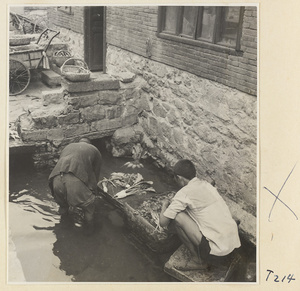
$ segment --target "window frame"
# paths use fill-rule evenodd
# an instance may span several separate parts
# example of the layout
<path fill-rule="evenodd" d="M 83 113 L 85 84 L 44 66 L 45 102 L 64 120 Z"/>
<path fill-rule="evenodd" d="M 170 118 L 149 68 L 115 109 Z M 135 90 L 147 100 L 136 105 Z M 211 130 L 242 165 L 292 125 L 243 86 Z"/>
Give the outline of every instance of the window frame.
<path fill-rule="evenodd" d="M 239 21 L 238 26 L 236 43 L 235 47 L 226 46 L 225 44 L 219 44 L 216 42 L 217 36 L 220 32 L 220 22 L 222 11 L 225 7 L 231 7 L 229 6 L 214 6 L 217 8 L 216 13 L 216 21 L 214 26 L 213 39 L 212 43 L 199 37 L 197 39 L 198 31 L 201 30 L 202 24 L 203 10 L 204 6 L 198 6 L 198 10 L 195 29 L 193 37 L 191 37 L 184 35 L 184 36 L 180 33 L 182 28 L 184 8 L 186 6 L 178 6 L 178 12 L 176 25 L 175 34 L 171 34 L 164 31 L 164 26 L 167 6 L 159 6 L 158 9 L 157 37 L 169 40 L 201 47 L 210 49 L 235 55 L 240 55 L 243 53 L 241 49 L 241 38 L 242 32 L 243 18 L 245 7 L 243 6 L 237 6 L 241 8 L 240 9 Z"/>

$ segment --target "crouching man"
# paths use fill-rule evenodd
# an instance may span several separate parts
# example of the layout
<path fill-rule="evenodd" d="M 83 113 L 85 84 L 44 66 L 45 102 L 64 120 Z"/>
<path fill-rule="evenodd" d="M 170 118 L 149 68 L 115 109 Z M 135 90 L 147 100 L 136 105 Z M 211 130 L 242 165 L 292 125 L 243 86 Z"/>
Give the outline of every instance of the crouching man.
<path fill-rule="evenodd" d="M 95 199 L 97 191 L 97 183 L 100 179 L 99 178 L 102 161 L 102 157 L 101 154 L 97 148 L 91 144 L 90 140 L 86 138 L 82 138 L 78 143 L 71 143 L 64 148 L 56 165 L 49 176 L 49 186 L 53 196 L 59 207 L 59 211 L 62 219 L 69 214 L 69 211 L 73 213 L 75 218 L 75 225 L 80 226 L 82 222 L 80 218 L 82 218 L 86 226 L 87 233 L 90 234 L 94 231 L 94 224 L 93 219 L 95 207 Z"/>
<path fill-rule="evenodd" d="M 182 187 L 175 195 L 171 202 L 164 200 L 162 205 L 162 209 L 160 215 L 160 226 L 167 227 L 170 223 L 174 224 L 176 232 L 183 243 L 189 250 L 192 256 L 191 260 L 183 263 L 174 267 L 181 270 L 199 270 L 207 268 L 210 257 L 227 258 L 237 248 L 241 246 L 236 222 L 234 221 L 228 208 L 225 202 L 214 187 L 206 181 L 201 180 L 196 177 L 196 170 L 194 164 L 188 160 L 179 160 L 175 165 L 173 169 L 179 186 Z"/>

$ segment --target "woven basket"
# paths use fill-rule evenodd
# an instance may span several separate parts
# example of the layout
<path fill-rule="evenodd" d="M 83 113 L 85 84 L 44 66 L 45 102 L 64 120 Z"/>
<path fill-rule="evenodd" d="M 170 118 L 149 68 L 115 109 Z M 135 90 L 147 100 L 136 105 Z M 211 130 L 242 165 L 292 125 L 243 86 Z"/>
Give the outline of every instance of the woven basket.
<path fill-rule="evenodd" d="M 30 37 L 23 35 L 13 35 L 15 36 L 10 36 L 9 41 L 9 45 L 11 46 L 15 46 L 26 45 L 30 44 L 31 40 L 31 37 Z"/>
<path fill-rule="evenodd" d="M 61 74 L 67 79 L 73 82 L 82 82 L 87 81 L 90 79 L 90 75 L 91 73 L 87 65 L 83 60 L 74 58 L 69 58 L 69 59 L 65 61 L 61 67 Z M 71 65 L 70 65 L 66 63 L 71 63 Z"/>
<path fill-rule="evenodd" d="M 59 67 L 61 67 L 65 61 L 69 59 L 70 58 L 72 58 L 72 56 L 70 52 L 66 50 L 59 50 L 54 53 L 52 58 L 54 63 Z"/>

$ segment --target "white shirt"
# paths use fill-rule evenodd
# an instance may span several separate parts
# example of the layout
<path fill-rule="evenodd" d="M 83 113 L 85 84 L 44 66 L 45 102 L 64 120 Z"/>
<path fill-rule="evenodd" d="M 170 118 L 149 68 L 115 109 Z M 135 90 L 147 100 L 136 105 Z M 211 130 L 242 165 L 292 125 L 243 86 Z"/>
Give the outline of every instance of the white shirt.
<path fill-rule="evenodd" d="M 170 204 L 164 213 L 167 218 L 174 219 L 179 212 L 186 211 L 197 224 L 201 233 L 205 236 L 209 243 L 211 249 L 210 254 L 218 256 L 224 256 L 232 252 L 236 248 L 241 246 L 236 222 L 233 219 L 227 205 L 216 189 L 212 185 L 205 181 L 199 180 L 196 176 L 184 187 L 176 193 Z"/>

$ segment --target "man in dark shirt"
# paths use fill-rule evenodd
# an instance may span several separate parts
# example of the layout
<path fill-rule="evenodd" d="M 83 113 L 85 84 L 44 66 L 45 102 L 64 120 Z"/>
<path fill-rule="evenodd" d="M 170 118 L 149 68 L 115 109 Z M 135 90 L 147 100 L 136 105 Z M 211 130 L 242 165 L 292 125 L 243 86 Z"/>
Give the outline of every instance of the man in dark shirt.
<path fill-rule="evenodd" d="M 90 233 L 94 230 L 93 222 L 93 218 L 95 207 L 95 199 L 97 191 L 97 182 L 101 179 L 99 178 L 102 161 L 102 156 L 98 149 L 90 143 L 90 140 L 86 138 L 82 138 L 78 143 L 72 143 L 64 148 L 56 165 L 49 176 L 49 186 L 55 201 L 60 205 L 59 213 L 63 216 L 68 214 L 69 209 L 76 213 L 84 212 L 83 213 L 88 232 Z M 74 225 L 81 226 L 78 222 Z"/>

